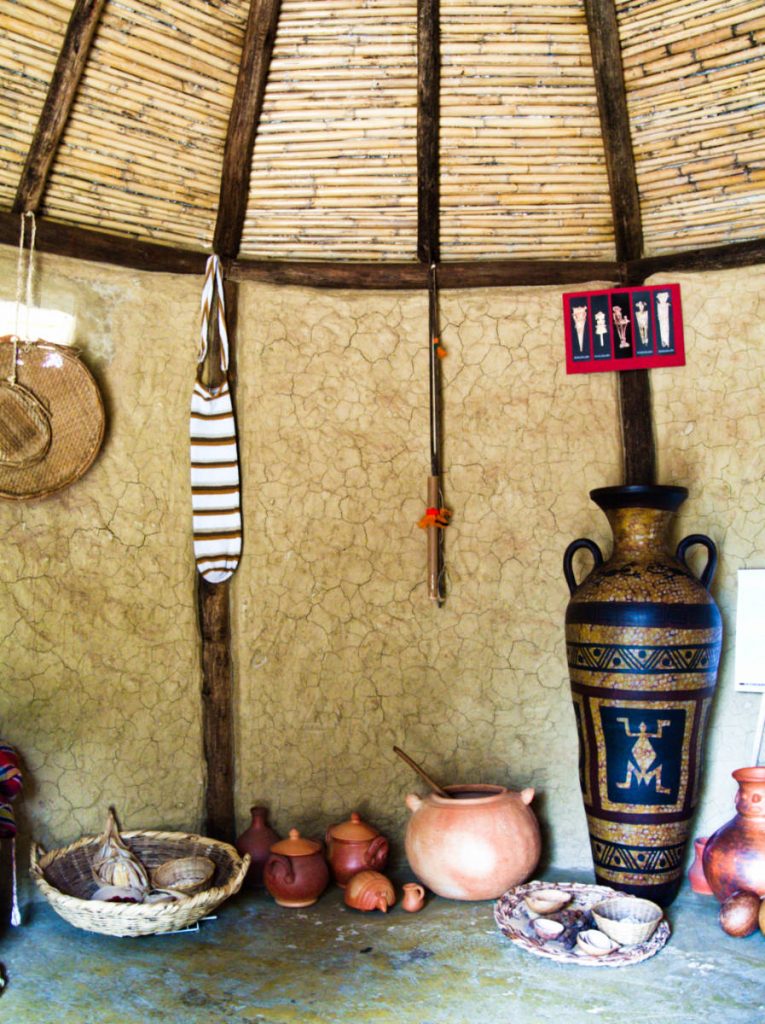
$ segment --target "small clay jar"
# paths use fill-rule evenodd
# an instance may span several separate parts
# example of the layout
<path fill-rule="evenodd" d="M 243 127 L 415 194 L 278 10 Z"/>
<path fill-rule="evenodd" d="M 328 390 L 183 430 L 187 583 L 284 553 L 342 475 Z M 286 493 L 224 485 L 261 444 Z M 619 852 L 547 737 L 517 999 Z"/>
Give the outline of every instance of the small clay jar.
<path fill-rule="evenodd" d="M 695 858 L 688 872 L 688 878 L 692 891 L 698 894 L 705 895 L 712 895 L 712 890 L 708 883 L 704 874 L 702 860 L 705 847 L 709 837 L 698 837 L 693 840 L 694 846 Z"/>
<path fill-rule="evenodd" d="M 350 878 L 345 888 L 344 900 L 346 904 L 354 909 L 365 911 L 379 910 L 385 912 L 395 904 L 395 890 L 388 878 L 379 872 L 371 870 L 366 870 L 358 873 Z"/>
<path fill-rule="evenodd" d="M 736 815 L 709 837 L 704 850 L 703 859 L 704 874 L 716 898 L 723 904 L 737 889 L 752 892 L 765 898 L 765 765 L 737 769 L 732 774 L 739 787 L 735 800 Z"/>
<path fill-rule="evenodd" d="M 410 882 L 403 885 L 403 896 L 401 905 L 403 910 L 411 913 L 418 912 L 424 906 L 425 898 L 425 890 L 423 886 L 415 882 Z"/>
<path fill-rule="evenodd" d="M 237 839 L 235 845 L 237 850 L 242 856 L 246 853 L 250 853 L 251 861 L 245 880 L 245 884 L 251 887 L 263 885 L 263 870 L 270 854 L 271 847 L 281 838 L 267 822 L 268 812 L 265 806 L 254 806 L 250 808 L 251 824 Z"/>
<path fill-rule="evenodd" d="M 372 826 L 362 820 L 357 812 L 352 812 L 348 820 L 328 827 L 325 838 L 327 849 L 327 857 L 334 878 L 339 886 L 344 887 L 352 876 L 364 870 L 380 871 L 384 868 L 388 858 L 389 846 L 388 840 Z"/>
<path fill-rule="evenodd" d="M 289 838 L 278 842 L 272 846 L 264 871 L 265 886 L 278 904 L 285 907 L 297 908 L 309 906 L 316 902 L 329 882 L 329 870 L 323 852 L 321 843 L 301 837 L 299 831 L 293 828 L 289 833 Z"/>

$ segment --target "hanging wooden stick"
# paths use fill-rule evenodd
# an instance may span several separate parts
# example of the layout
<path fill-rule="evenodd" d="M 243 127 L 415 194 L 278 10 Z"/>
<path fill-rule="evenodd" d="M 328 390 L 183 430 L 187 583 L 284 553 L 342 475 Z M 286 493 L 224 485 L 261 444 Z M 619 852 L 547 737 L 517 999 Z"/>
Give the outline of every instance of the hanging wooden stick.
<path fill-rule="evenodd" d="M 441 360 L 446 354 L 440 342 L 438 315 L 437 268 L 435 263 L 430 265 L 429 279 L 429 343 L 430 417 L 430 473 L 427 484 L 427 506 L 425 514 L 418 525 L 427 531 L 427 562 L 428 596 L 441 607 L 445 599 L 444 540 L 444 529 L 448 524 L 451 513 L 444 505 L 441 480 L 442 473 L 441 456 L 442 439 Z"/>

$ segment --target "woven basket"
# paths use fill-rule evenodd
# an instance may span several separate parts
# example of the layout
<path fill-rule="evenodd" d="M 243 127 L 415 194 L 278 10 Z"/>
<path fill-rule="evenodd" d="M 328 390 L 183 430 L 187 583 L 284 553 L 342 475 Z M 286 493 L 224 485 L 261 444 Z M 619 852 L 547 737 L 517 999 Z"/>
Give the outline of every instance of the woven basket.
<path fill-rule="evenodd" d="M 250 855 L 241 857 L 233 846 L 213 839 L 191 834 L 150 831 L 132 831 L 119 834 L 125 845 L 139 858 L 150 873 L 170 859 L 194 856 L 208 857 L 216 865 L 210 888 L 192 895 L 180 895 L 175 901 L 137 904 L 107 902 L 89 899 L 98 887 L 91 869 L 92 858 L 102 841 L 102 836 L 85 837 L 66 847 L 46 853 L 36 844 L 32 843 L 30 873 L 37 886 L 53 909 L 72 925 L 90 931 L 113 936 L 140 936 L 172 931 L 191 926 L 240 889 L 250 862 Z"/>

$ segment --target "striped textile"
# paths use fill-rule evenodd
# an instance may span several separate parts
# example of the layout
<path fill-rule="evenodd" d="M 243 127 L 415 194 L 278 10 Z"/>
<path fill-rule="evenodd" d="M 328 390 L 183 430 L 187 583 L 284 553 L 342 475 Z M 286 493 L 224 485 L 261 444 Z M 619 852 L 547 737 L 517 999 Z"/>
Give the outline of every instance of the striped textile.
<path fill-rule="evenodd" d="M 237 568 L 242 548 L 242 526 L 240 504 L 240 485 L 235 417 L 227 376 L 221 386 L 211 389 L 197 380 L 192 393 L 190 421 L 191 477 L 194 552 L 197 570 L 208 582 L 219 583 L 228 579 Z M 221 368 L 225 375 L 228 369 L 228 339 L 226 330 L 222 278 L 218 256 L 213 256 L 208 260 L 202 297 L 202 319 L 199 364 L 203 362 L 207 353 L 207 339 L 211 315 L 216 309 L 221 347 Z"/>

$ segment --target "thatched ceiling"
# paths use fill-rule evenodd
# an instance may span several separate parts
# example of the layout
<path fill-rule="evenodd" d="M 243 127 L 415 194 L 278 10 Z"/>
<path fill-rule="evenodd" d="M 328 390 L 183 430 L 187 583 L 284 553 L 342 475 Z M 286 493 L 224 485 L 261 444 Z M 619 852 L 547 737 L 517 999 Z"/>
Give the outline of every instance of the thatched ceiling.
<path fill-rule="evenodd" d="M 198 253 L 225 247 L 244 260 L 372 261 L 385 264 L 413 262 L 433 244 L 441 261 L 625 261 L 723 246 L 763 258 L 756 242 L 765 234 L 765 13 L 761 0 L 419 0 L 251 0 L 208 0 L 105 0 L 78 0 L 67 40 L 74 0 L 0 0 L 2 91 L 0 98 L 0 210 L 4 241 L 15 231 L 11 210 L 33 207 L 53 237 L 80 238 L 79 228 Z M 86 39 L 89 16 L 96 30 Z"/>

